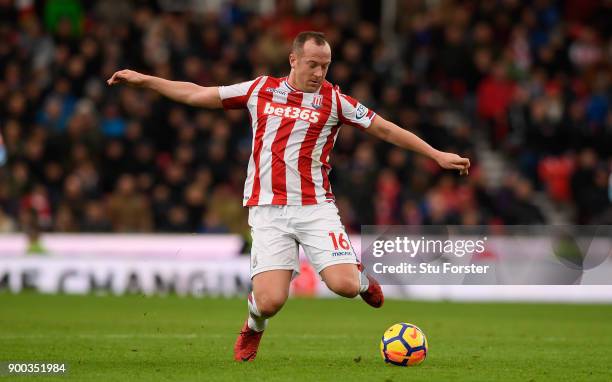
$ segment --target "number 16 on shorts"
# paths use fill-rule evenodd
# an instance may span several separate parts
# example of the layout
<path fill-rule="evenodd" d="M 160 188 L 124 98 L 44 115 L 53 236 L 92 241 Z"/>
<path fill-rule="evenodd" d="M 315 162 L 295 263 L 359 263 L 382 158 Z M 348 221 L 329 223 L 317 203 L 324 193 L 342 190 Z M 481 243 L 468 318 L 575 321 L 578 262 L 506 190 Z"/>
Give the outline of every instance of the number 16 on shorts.
<path fill-rule="evenodd" d="M 333 246 L 336 251 L 340 249 L 346 250 L 350 250 L 350 245 L 345 236 L 344 232 L 334 233 L 336 232 L 329 232 L 329 235 L 332 241 Z"/>
<path fill-rule="evenodd" d="M 330 238 L 333 248 L 332 257 L 349 256 L 355 256 L 355 255 L 345 232 L 339 231 L 341 232 L 336 232 L 330 231 L 328 234 Z"/>

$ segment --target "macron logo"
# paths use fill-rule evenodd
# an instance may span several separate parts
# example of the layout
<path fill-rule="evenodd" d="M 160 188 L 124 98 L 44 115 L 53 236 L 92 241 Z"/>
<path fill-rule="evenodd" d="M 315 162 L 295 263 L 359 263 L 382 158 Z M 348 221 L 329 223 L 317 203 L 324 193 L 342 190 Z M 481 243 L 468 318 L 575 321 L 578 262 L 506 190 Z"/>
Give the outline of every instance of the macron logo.
<path fill-rule="evenodd" d="M 276 106 L 270 102 L 266 102 L 265 107 L 263 113 L 267 115 L 272 115 L 286 118 L 299 119 L 308 122 L 313 123 L 317 123 L 319 119 L 320 112 L 314 111 L 310 109 L 302 109 L 297 107 L 289 106 Z"/>
<path fill-rule="evenodd" d="M 271 93 L 278 94 L 285 96 L 288 94 L 287 92 L 282 90 L 270 87 L 269 86 L 266 90 L 266 91 Z"/>

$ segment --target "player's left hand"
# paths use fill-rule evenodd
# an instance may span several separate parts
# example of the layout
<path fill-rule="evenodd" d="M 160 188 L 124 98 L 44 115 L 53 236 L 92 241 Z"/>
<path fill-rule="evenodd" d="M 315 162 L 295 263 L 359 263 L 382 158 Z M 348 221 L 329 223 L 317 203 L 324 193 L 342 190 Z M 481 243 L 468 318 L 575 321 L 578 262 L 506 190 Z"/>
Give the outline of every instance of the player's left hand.
<path fill-rule="evenodd" d="M 460 171 L 460 175 L 468 175 L 469 172 L 470 162 L 468 158 L 464 158 L 456 154 L 452 153 L 443 152 L 439 152 L 435 159 L 440 166 L 445 169 L 455 169 Z"/>

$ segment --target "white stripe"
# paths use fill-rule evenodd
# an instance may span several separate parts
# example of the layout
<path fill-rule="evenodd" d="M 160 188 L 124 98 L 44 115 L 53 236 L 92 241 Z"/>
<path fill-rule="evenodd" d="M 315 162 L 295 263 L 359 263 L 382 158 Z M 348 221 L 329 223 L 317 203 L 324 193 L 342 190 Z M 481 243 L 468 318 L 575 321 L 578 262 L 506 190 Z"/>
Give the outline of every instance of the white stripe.
<path fill-rule="evenodd" d="M 250 87 L 255 80 L 244 82 L 227 86 L 219 86 L 218 89 L 220 97 L 223 100 L 239 96 L 243 96 L 247 94 Z"/>
<path fill-rule="evenodd" d="M 332 89 L 331 98 L 332 103 L 329 116 L 316 142 L 312 155 L 311 173 L 315 189 L 315 196 L 318 204 L 326 201 L 326 191 L 323 186 L 322 163 L 320 158 L 325 144 L 334 124 L 329 123 L 333 122 L 332 113 L 336 106 L 336 99 Z"/>
<path fill-rule="evenodd" d="M 250 115 L 253 138 L 252 143 L 251 154 L 249 160 L 246 179 L 244 189 L 244 195 L 243 204 L 246 204 L 251 195 L 255 173 L 255 166 L 253 154 L 254 148 L 257 125 L 257 107 L 259 91 L 263 85 L 267 80 L 268 77 L 262 77 L 261 79 L 251 94 L 247 103 L 247 108 Z"/>
<path fill-rule="evenodd" d="M 299 152 L 310 124 L 309 122 L 298 119 L 288 139 L 284 157 L 286 165 L 286 178 L 287 204 L 292 205 L 302 205 L 301 183 L 301 179 L 298 166 L 299 162 Z M 313 98 L 313 93 L 304 93 L 301 106 L 309 108 Z"/>
<path fill-rule="evenodd" d="M 357 105 L 363 107 L 365 111 L 365 115 L 360 118 L 357 118 L 357 108 L 348 101 L 343 94 L 340 94 L 340 99 L 342 110 L 343 117 L 352 123 L 356 124 L 362 127 L 367 129 L 371 124 L 374 114 L 370 117 L 366 116 L 370 113 L 370 110 L 366 107 L 358 102 Z"/>
<path fill-rule="evenodd" d="M 272 150 L 271 148 L 283 118 L 275 115 L 268 116 L 266 127 L 263 138 L 263 143 L 259 162 L 260 172 L 260 186 L 259 205 L 266 205 L 271 204 L 274 196 L 272 190 Z M 274 92 L 272 102 L 280 104 L 287 104 L 287 93 Z"/>

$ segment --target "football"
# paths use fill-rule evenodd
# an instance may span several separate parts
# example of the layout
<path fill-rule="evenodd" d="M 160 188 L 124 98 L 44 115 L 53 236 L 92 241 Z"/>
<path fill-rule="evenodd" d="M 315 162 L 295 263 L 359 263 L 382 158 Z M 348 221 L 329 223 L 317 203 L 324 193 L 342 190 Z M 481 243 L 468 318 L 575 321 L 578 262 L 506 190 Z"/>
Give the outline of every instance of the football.
<path fill-rule="evenodd" d="M 386 330 L 381 339 L 380 346 L 381 354 L 385 362 L 397 366 L 411 366 L 420 364 L 425 360 L 428 350 L 428 345 L 426 337 L 422 330 L 416 326 L 408 323 L 397 323 Z"/>

